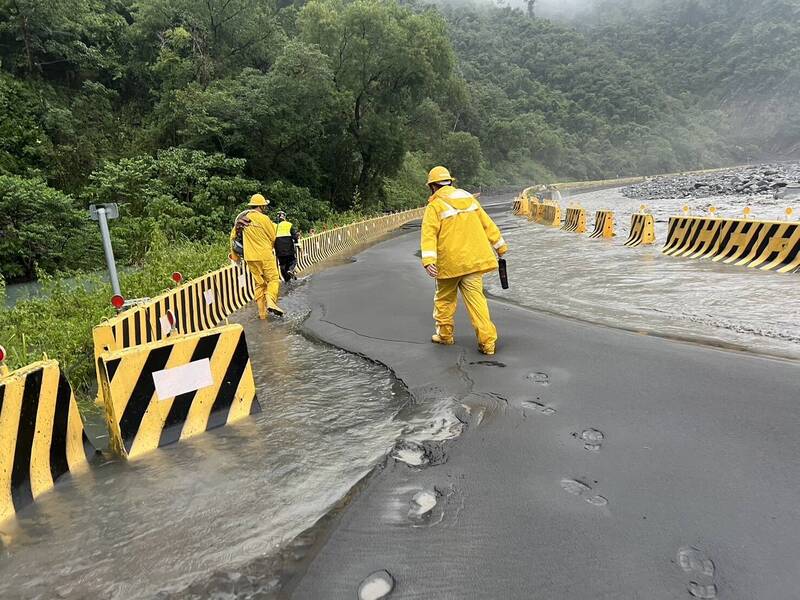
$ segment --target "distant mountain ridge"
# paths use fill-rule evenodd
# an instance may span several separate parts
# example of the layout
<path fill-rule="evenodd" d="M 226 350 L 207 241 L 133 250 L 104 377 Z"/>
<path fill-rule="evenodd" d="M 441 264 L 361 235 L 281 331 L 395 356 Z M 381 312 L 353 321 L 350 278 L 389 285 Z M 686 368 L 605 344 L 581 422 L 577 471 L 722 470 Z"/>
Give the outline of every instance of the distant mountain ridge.
<path fill-rule="evenodd" d="M 594 18 L 581 20 L 587 35 L 606 44 L 622 59 L 658 74 L 661 85 L 673 94 L 689 94 L 706 107 L 721 109 L 730 119 L 729 139 L 738 144 L 754 144 L 767 155 L 797 155 L 800 151 L 800 0 L 672 0 L 661 3 L 644 3 L 627 0 L 604 0 L 594 9 Z"/>

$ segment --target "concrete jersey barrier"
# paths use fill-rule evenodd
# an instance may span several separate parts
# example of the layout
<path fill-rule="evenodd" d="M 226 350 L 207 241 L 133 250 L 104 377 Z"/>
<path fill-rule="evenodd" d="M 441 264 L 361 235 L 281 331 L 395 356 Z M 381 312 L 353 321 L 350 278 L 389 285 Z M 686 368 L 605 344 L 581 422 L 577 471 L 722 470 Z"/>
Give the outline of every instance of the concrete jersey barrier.
<path fill-rule="evenodd" d="M 604 238 L 613 238 L 615 235 L 614 212 L 610 210 L 598 210 L 595 215 L 594 229 L 588 237 L 593 239 Z"/>
<path fill-rule="evenodd" d="M 0 521 L 8 518 L 52 488 L 60 477 L 66 473 L 85 470 L 96 451 L 86 435 L 71 386 L 55 360 L 44 360 L 15 371 L 0 379 Z"/>
<path fill-rule="evenodd" d="M 544 225 L 554 227 L 560 227 L 561 223 L 561 208 L 559 204 L 546 201 L 542 203 L 538 222 Z"/>
<path fill-rule="evenodd" d="M 124 458 L 133 458 L 149 451 L 244 418 L 261 410 L 256 397 L 252 368 L 242 325 L 228 325 L 206 331 L 103 354 L 99 357 L 101 390 L 112 450 Z"/>
<path fill-rule="evenodd" d="M 703 216 L 676 216 L 669 219 L 667 240 L 662 250 L 665 255 L 693 258 L 709 258 L 716 262 L 776 271 L 782 273 L 794 272 L 800 269 L 800 222 L 764 221 L 740 218 L 722 218 Z"/>
<path fill-rule="evenodd" d="M 585 233 L 587 229 L 586 224 L 586 216 L 585 209 L 580 207 L 572 207 L 567 209 L 566 215 L 562 229 L 564 231 L 579 233 Z"/>
<path fill-rule="evenodd" d="M 120 350 L 161 340 L 175 334 L 188 334 L 207 330 L 223 323 L 228 316 L 252 300 L 254 293 L 254 283 L 251 275 L 243 265 L 232 264 L 191 280 L 148 301 L 101 323 L 93 328 L 95 366 L 102 352 Z M 101 376 L 97 371 L 98 383 Z"/>
<path fill-rule="evenodd" d="M 646 213 L 637 213 L 632 215 L 628 239 L 623 245 L 627 247 L 636 247 L 642 245 L 652 245 L 655 241 L 655 225 L 653 215 Z"/>
<path fill-rule="evenodd" d="M 359 244 L 366 243 L 379 237 L 411 221 L 422 218 L 424 211 L 423 207 L 374 218 L 322 232 L 301 239 L 299 244 L 298 261 L 298 272 L 303 272 L 319 262 L 343 252 Z"/>

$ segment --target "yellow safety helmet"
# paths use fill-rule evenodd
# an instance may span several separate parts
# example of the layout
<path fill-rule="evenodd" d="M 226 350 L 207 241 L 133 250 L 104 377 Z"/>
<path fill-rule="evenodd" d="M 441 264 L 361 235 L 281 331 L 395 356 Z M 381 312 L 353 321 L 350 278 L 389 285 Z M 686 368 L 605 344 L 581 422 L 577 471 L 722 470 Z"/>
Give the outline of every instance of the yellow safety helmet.
<path fill-rule="evenodd" d="M 438 183 L 444 181 L 453 181 L 448 169 L 442 166 L 437 166 L 429 171 L 428 177 L 427 184 Z"/>
<path fill-rule="evenodd" d="M 263 195 L 259 194 L 255 194 L 251 196 L 248 206 L 253 207 L 258 207 L 267 206 L 270 202 Z"/>

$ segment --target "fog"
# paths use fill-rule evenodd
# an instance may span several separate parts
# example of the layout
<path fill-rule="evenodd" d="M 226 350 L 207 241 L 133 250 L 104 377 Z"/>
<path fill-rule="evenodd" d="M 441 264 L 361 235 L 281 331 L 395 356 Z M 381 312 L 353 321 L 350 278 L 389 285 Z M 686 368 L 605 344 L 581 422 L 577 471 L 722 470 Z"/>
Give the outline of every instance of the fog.
<path fill-rule="evenodd" d="M 535 12 L 537 16 L 552 18 L 572 18 L 584 16 L 591 13 L 596 7 L 600 3 L 599 0 L 536 0 L 535 7 Z"/>
<path fill-rule="evenodd" d="M 602 13 L 609 8 L 619 9 L 628 6 L 631 10 L 640 9 L 655 0 L 535 0 L 535 15 L 539 17 L 565 21 L 585 20 Z M 494 0 L 494 3 L 501 5 L 509 5 L 527 11 L 527 0 Z"/>

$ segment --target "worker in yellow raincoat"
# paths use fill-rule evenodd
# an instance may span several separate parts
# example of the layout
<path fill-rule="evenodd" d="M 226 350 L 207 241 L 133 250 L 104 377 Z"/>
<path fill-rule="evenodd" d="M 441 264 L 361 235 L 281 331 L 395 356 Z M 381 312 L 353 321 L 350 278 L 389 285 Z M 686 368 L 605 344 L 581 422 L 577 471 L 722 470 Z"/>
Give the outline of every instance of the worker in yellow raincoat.
<path fill-rule="evenodd" d="M 274 248 L 276 236 L 276 226 L 264 212 L 269 202 L 262 194 L 255 194 L 250 198 L 247 211 L 238 217 L 230 236 L 233 252 L 244 260 L 253 277 L 255 285 L 255 298 L 258 308 L 259 318 L 267 319 L 267 311 L 279 316 L 285 313 L 277 304 L 280 285 L 280 280 Z"/>
<path fill-rule="evenodd" d="M 446 167 L 438 166 L 431 170 L 428 177 L 428 185 L 432 193 L 423 217 L 421 236 L 421 250 L 422 264 L 430 276 L 436 279 L 433 317 L 436 324 L 436 333 L 431 337 L 434 343 L 449 345 L 454 343 L 454 320 L 457 304 L 457 291 L 461 291 L 468 314 L 476 333 L 479 351 L 488 355 L 494 355 L 498 332 L 491 320 L 487 301 L 483 289 L 483 274 L 498 269 L 496 254 L 501 256 L 507 252 L 507 246 L 497 226 L 483 209 L 474 196 L 464 190 L 453 187 L 453 179 Z"/>

